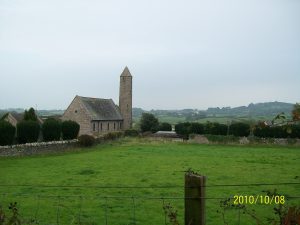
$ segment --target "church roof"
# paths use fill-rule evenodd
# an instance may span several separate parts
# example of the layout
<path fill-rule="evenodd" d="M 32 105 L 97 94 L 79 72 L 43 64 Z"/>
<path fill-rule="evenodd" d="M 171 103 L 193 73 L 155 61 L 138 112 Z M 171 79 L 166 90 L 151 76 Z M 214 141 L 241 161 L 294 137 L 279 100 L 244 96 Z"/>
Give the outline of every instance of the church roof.
<path fill-rule="evenodd" d="M 84 97 L 78 96 L 92 117 L 92 120 L 123 120 L 123 119 L 118 107 L 115 105 L 112 99 L 106 99 L 94 98 Z"/>
<path fill-rule="evenodd" d="M 132 76 L 127 66 L 126 66 L 121 75 L 119 76 L 124 77 L 124 76 L 127 77 L 132 77 Z"/>

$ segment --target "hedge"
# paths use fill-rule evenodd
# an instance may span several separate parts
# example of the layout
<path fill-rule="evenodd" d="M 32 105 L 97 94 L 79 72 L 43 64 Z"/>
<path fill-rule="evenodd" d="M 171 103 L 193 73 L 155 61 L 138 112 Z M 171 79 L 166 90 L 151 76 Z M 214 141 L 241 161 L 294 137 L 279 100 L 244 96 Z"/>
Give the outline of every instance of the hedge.
<path fill-rule="evenodd" d="M 139 135 L 139 132 L 137 130 L 131 129 L 126 130 L 124 132 L 124 136 L 135 137 Z"/>
<path fill-rule="evenodd" d="M 190 126 L 190 133 L 199 134 L 203 134 L 204 132 L 204 125 L 199 123 L 193 122 L 195 123 L 191 123 Z"/>
<path fill-rule="evenodd" d="M 87 135 L 82 135 L 78 137 L 79 145 L 85 147 L 89 147 L 93 145 L 94 145 L 95 141 L 95 138 L 93 136 Z"/>
<path fill-rule="evenodd" d="M 209 122 L 205 124 L 204 131 L 205 134 L 220 135 L 227 135 L 228 126 L 223 124 L 217 123 L 216 122 L 212 123 Z"/>
<path fill-rule="evenodd" d="M 60 121 L 53 119 L 50 118 L 45 121 L 42 126 L 43 140 L 46 141 L 56 141 L 60 140 L 61 136 L 61 131 L 62 126 Z"/>
<path fill-rule="evenodd" d="M 80 125 L 77 122 L 69 120 L 67 121 L 62 122 L 61 126 L 62 132 L 62 136 L 63 140 L 69 140 L 76 139 L 78 135 L 80 129 Z"/>
<path fill-rule="evenodd" d="M 158 130 L 161 131 L 172 131 L 172 125 L 168 123 L 164 122 L 162 123 L 160 123 L 159 126 Z"/>
<path fill-rule="evenodd" d="M 250 132 L 250 125 L 245 123 L 237 122 L 239 123 L 234 123 L 230 125 L 229 130 L 229 135 L 233 135 L 239 137 L 245 137 L 249 136 Z"/>
<path fill-rule="evenodd" d="M 253 136 L 264 138 L 288 138 L 290 137 L 295 138 L 298 136 L 299 138 L 299 130 L 298 125 L 284 126 L 276 126 L 272 127 L 268 126 L 259 126 L 257 125 L 254 130 L 253 134 L 255 135 Z"/>
<path fill-rule="evenodd" d="M 18 142 L 19 144 L 37 142 L 38 140 L 39 135 L 40 133 L 40 126 L 38 122 L 34 121 L 24 121 L 26 120 L 19 122 L 17 125 L 17 136 Z"/>
<path fill-rule="evenodd" d="M 8 122 L 6 121 L 0 121 L 0 145 L 12 145 L 14 140 L 16 129 L 15 127 Z"/>

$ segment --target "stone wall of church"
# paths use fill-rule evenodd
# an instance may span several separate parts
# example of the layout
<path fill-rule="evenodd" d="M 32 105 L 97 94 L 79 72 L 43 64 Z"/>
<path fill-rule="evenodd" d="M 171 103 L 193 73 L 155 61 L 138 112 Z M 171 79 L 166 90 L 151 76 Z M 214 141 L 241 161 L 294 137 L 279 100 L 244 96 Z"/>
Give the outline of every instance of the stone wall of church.
<path fill-rule="evenodd" d="M 93 135 L 96 136 L 100 135 L 105 133 L 112 132 L 122 131 L 122 121 L 92 121 L 91 123 L 91 127 Z"/>
<path fill-rule="evenodd" d="M 77 122 L 80 126 L 80 130 L 79 135 L 86 134 L 91 135 L 93 134 L 92 129 L 91 118 L 88 113 L 87 111 L 82 104 L 78 97 L 75 97 L 71 104 L 70 105 L 67 109 L 62 117 L 62 119 L 63 121 L 70 120 Z"/>

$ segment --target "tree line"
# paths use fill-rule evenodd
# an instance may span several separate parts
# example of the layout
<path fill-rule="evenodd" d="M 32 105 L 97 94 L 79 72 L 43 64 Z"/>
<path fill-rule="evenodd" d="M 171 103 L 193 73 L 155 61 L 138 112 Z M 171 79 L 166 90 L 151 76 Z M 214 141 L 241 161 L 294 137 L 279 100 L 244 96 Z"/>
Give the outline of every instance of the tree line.
<path fill-rule="evenodd" d="M 73 121 L 64 121 L 62 122 L 59 120 L 51 118 L 45 120 L 43 124 L 38 123 L 38 118 L 33 108 L 28 109 L 30 110 L 25 110 L 23 120 L 17 123 L 16 128 L 12 124 L 5 120 L 5 116 L 2 117 L 0 121 L 0 145 L 11 145 L 15 143 L 20 144 L 37 142 L 40 138 L 45 141 L 50 141 L 69 140 L 77 138 L 80 128 L 79 124 Z"/>

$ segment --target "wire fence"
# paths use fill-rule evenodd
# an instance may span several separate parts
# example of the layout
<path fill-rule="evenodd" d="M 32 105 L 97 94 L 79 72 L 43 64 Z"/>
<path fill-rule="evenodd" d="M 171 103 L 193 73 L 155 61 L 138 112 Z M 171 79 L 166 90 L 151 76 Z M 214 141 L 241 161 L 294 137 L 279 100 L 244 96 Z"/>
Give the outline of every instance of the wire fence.
<path fill-rule="evenodd" d="M 208 205 L 215 209 L 219 207 L 220 201 L 227 199 L 233 199 L 234 196 L 225 194 L 216 196 L 207 196 L 199 198 L 189 198 L 184 196 L 183 190 L 186 188 L 199 188 L 199 186 L 165 185 L 134 186 L 90 185 L 70 185 L 18 184 L 0 184 L 0 205 L 4 208 L 8 206 L 10 202 L 17 202 L 18 213 L 27 224 L 106 224 L 132 224 L 136 225 L 141 224 L 170 224 L 168 214 L 163 208 L 168 204 L 172 206 L 177 214 L 178 220 L 183 225 L 184 200 L 189 199 L 204 199 L 208 201 Z M 220 184 L 213 184 L 202 186 L 209 190 L 215 188 L 234 188 L 239 187 L 243 188 L 256 187 L 278 187 L 282 186 L 287 187 L 299 187 L 297 195 L 285 195 L 286 201 L 293 201 L 300 205 L 300 182 L 287 182 L 279 183 Z M 242 224 L 241 211 L 238 210 L 236 224 Z M 105 191 L 107 192 L 103 194 L 89 193 L 87 189 Z M 72 194 L 65 194 L 71 190 Z M 165 192 L 156 192 L 161 189 Z M 144 191 L 151 188 L 151 191 Z"/>

